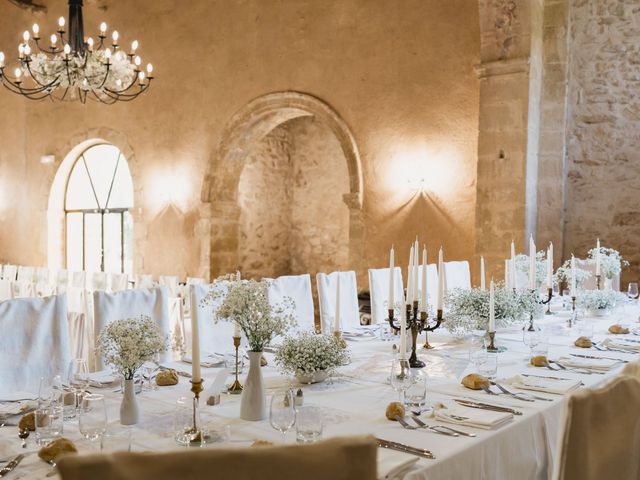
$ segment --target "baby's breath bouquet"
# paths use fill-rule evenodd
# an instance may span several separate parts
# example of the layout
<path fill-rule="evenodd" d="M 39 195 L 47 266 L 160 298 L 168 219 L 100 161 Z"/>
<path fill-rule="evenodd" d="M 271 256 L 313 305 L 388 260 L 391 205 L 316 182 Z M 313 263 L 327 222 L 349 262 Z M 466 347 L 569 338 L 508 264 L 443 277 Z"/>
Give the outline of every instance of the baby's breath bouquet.
<path fill-rule="evenodd" d="M 455 335 L 461 335 L 470 333 L 474 330 L 486 330 L 488 326 L 489 314 L 489 302 L 490 294 L 489 289 L 483 290 L 476 288 L 469 289 L 453 289 L 445 296 L 445 305 L 447 309 L 444 323 L 449 331 Z M 505 327 L 521 320 L 522 316 L 532 314 L 536 317 L 542 310 L 542 306 L 537 303 L 530 291 L 514 291 L 501 285 L 495 288 L 495 315 L 497 327 Z"/>
<path fill-rule="evenodd" d="M 624 294 L 610 290 L 586 290 L 578 292 L 576 301 L 578 306 L 587 310 L 593 311 L 604 310 L 610 310 L 614 308 L 616 304 L 620 299 L 625 298 Z"/>
<path fill-rule="evenodd" d="M 298 375 L 311 375 L 320 371 L 330 373 L 338 367 L 349 362 L 349 356 L 347 350 L 341 346 L 339 340 L 332 336 L 320 335 L 308 332 L 304 332 L 298 335 L 286 337 L 276 351 L 275 362 L 283 372 Z"/>
<path fill-rule="evenodd" d="M 106 363 L 110 365 L 127 380 L 133 379 L 136 371 L 145 362 L 153 359 L 155 355 L 166 350 L 167 346 L 167 339 L 163 336 L 159 326 L 148 316 L 123 319 L 112 322 L 103 328 L 98 338 L 98 350 L 103 356 Z"/>
<path fill-rule="evenodd" d="M 564 284 L 567 288 L 571 283 L 572 275 L 573 275 L 571 267 L 571 260 L 569 259 L 564 262 L 562 266 L 557 269 L 554 278 L 554 282 L 559 285 Z M 576 287 L 579 288 L 587 279 L 591 277 L 591 272 L 583 269 L 576 266 Z"/>
<path fill-rule="evenodd" d="M 546 259 L 546 252 L 542 250 L 536 253 L 536 283 L 541 284 L 546 281 L 548 267 Z M 528 279 L 530 268 L 529 255 L 522 254 L 518 254 L 515 259 L 516 261 L 516 270 L 526 275 Z"/>
<path fill-rule="evenodd" d="M 227 288 L 213 288 L 203 299 L 203 304 L 214 306 L 214 314 L 216 319 L 222 319 L 226 321 L 237 322 L 247 339 L 251 350 L 255 352 L 262 351 L 271 341 L 274 337 L 285 334 L 288 328 L 295 324 L 295 319 L 291 313 L 294 308 L 294 301 L 289 297 L 285 297 L 281 303 L 276 305 L 270 304 L 268 297 L 269 280 L 233 280 L 236 276 L 228 277 L 222 277 L 216 281 L 225 282 Z"/>
<path fill-rule="evenodd" d="M 621 273 L 622 268 L 629 266 L 629 262 L 623 258 L 617 250 L 605 247 L 600 247 L 600 259 L 601 271 L 604 276 L 605 277 L 610 279 Z M 595 264 L 596 259 L 597 246 L 588 251 L 588 256 L 592 263 Z"/>

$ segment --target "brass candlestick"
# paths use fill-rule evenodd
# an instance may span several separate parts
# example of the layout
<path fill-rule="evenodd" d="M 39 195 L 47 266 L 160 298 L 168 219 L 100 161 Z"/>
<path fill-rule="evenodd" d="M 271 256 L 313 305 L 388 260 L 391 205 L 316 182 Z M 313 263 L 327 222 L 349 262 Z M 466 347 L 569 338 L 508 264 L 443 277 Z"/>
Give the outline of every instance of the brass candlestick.
<path fill-rule="evenodd" d="M 494 343 L 495 339 L 495 331 L 489 331 L 488 333 L 490 341 L 490 343 L 487 347 L 487 351 L 490 352 L 498 352 L 499 350 L 495 345 Z"/>
<path fill-rule="evenodd" d="M 425 330 L 425 342 L 423 345 L 423 349 L 433 349 L 434 347 L 429 343 L 428 336 L 428 330 Z M 420 319 L 422 323 L 427 322 L 428 318 L 428 313 L 426 312 L 421 312 L 421 317 Z"/>
<path fill-rule="evenodd" d="M 545 315 L 551 315 L 552 313 L 550 309 L 550 304 L 551 300 L 553 297 L 553 289 L 554 288 L 550 287 L 548 289 L 548 294 L 547 301 L 542 303 L 545 304 L 546 302 L 547 308 L 545 312 Z"/>
<path fill-rule="evenodd" d="M 567 325 L 570 329 L 577 320 L 576 303 L 576 296 L 574 295 L 570 298 L 572 298 L 572 312 L 571 316 L 567 319 Z"/>
<path fill-rule="evenodd" d="M 411 331 L 412 343 L 412 351 L 409 362 L 411 368 L 423 368 L 426 364 L 417 358 L 416 347 L 417 349 L 417 337 L 420 332 L 425 331 L 432 331 L 440 327 L 443 321 L 442 310 L 438 310 L 435 325 L 429 325 L 428 316 L 426 312 L 418 312 L 418 302 L 414 300 L 413 305 L 409 304 L 406 305 L 406 327 Z M 396 320 L 394 317 L 394 309 L 388 309 L 389 316 L 388 320 L 392 329 L 398 333 L 401 329 L 400 324 L 395 324 Z"/>
<path fill-rule="evenodd" d="M 597 274 L 595 275 L 596 279 L 596 284 L 597 290 L 601 290 L 601 275 L 599 274 Z"/>
<path fill-rule="evenodd" d="M 347 344 L 345 340 L 344 340 L 340 331 L 338 330 L 336 331 L 334 331 L 333 334 L 335 338 L 341 347 L 341 348 L 345 349 L 347 348 Z"/>
<path fill-rule="evenodd" d="M 189 436 L 189 443 L 193 445 L 201 445 L 205 443 L 206 436 L 201 429 L 199 423 L 199 396 L 203 389 L 203 380 L 202 378 L 198 380 L 190 380 L 191 385 L 192 383 L 191 391 L 194 395 L 193 402 L 193 410 L 192 427 L 184 432 Z"/>
<path fill-rule="evenodd" d="M 239 381 L 238 377 L 239 371 L 239 348 L 241 340 L 241 337 L 237 336 L 234 336 L 233 339 L 235 350 L 235 380 L 231 386 L 227 388 L 228 393 L 233 394 L 239 394 L 243 391 L 243 387 Z"/>

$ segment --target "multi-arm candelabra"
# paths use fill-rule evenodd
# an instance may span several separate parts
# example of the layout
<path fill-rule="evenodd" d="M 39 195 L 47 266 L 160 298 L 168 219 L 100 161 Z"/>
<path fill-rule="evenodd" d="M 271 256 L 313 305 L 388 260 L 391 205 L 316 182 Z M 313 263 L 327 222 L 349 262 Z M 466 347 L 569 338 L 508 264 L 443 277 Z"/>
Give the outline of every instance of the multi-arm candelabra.
<path fill-rule="evenodd" d="M 413 304 L 406 304 L 406 328 L 410 330 L 412 342 L 412 351 L 409 360 L 409 364 L 411 368 L 423 368 L 426 364 L 417 358 L 417 337 L 422 331 L 426 332 L 433 331 L 440 327 L 443 321 L 443 313 L 441 309 L 437 311 L 436 324 L 430 325 L 427 312 L 418 312 L 418 302 L 414 300 Z M 388 311 L 389 315 L 388 320 L 392 329 L 397 332 L 401 330 L 400 322 L 394 318 L 395 310 L 391 308 Z"/>

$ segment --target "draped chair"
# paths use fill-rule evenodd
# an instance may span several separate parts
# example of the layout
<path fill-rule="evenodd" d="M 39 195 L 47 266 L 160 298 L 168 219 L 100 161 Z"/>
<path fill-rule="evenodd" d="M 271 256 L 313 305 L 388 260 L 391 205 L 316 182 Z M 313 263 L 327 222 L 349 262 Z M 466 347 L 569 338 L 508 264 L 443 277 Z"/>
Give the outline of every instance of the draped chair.
<path fill-rule="evenodd" d="M 351 331 L 360 326 L 360 321 L 356 275 L 354 271 L 349 271 L 345 272 L 333 272 L 329 274 L 318 273 L 316 277 L 321 325 L 321 332 L 325 334 L 331 333 L 333 329 L 336 312 L 336 308 L 338 281 L 338 277 L 340 280 L 340 327 L 341 331 Z"/>
<path fill-rule="evenodd" d="M 116 320 L 137 317 L 143 315 L 148 316 L 159 325 L 163 335 L 169 336 L 171 332 L 170 327 L 167 290 L 163 287 L 151 289 L 132 289 L 114 293 L 109 293 L 102 291 L 93 291 L 94 315 L 94 327 L 93 334 L 95 343 L 103 327 Z M 96 371 L 104 368 L 102 358 L 96 354 Z M 168 350 L 161 355 L 161 361 L 171 361 L 171 352 Z"/>
<path fill-rule="evenodd" d="M 129 289 L 129 276 L 123 273 L 123 274 L 109 273 L 108 278 L 107 285 L 108 283 L 108 289 L 112 292 L 117 292 Z"/>
<path fill-rule="evenodd" d="M 370 295 L 371 306 L 372 324 L 378 324 L 387 322 L 388 314 L 389 278 L 389 268 L 383 268 L 379 269 L 369 269 L 368 272 Z M 401 302 L 404 294 L 402 271 L 401 267 L 394 267 L 394 302 Z"/>
<path fill-rule="evenodd" d="M 597 389 L 585 389 L 575 392 L 567 399 L 566 410 L 566 419 L 560 442 L 553 478 L 561 480 L 640 479 L 640 408 L 640 380 L 637 376 L 621 375 Z"/>
<path fill-rule="evenodd" d="M 13 298 L 12 287 L 12 282 L 8 280 L 2 279 L 0 279 L 0 302 L 1 302 L 12 299 Z"/>
<path fill-rule="evenodd" d="M 468 261 L 452 261 L 448 262 L 444 262 L 445 276 L 445 282 L 447 290 L 457 288 L 469 290 L 471 286 L 470 267 Z"/>
<path fill-rule="evenodd" d="M 35 271 L 34 267 L 26 266 L 18 266 L 17 271 L 17 281 L 27 283 L 31 283 L 35 281 Z"/>
<path fill-rule="evenodd" d="M 18 391 L 38 392 L 40 377 L 50 378 L 65 372 L 71 359 L 67 319 L 67 304 L 65 294 L 43 298 L 13 299 L 0 303 L 0 329 L 3 333 L 0 338 L 0 393 L 14 393 Z"/>
<path fill-rule="evenodd" d="M 14 282 L 17 278 L 17 266 L 8 264 L 7 264 L 3 266 L 2 275 L 2 279 L 8 280 Z"/>
<path fill-rule="evenodd" d="M 291 478 L 303 478 L 307 480 L 374 480 L 378 477 L 376 464 L 377 444 L 373 437 L 343 437 L 307 445 L 283 445 L 254 448 L 230 448 L 192 449 L 163 453 L 124 453 L 64 456 L 57 464 L 63 480 L 77 480 L 89 478 L 93 480 L 195 480 L 203 478 L 212 478 L 242 480 L 279 480 Z"/>
<path fill-rule="evenodd" d="M 289 297 L 294 301 L 295 305 L 291 312 L 297 322 L 297 327 L 302 330 L 315 330 L 314 307 L 311 286 L 311 278 L 309 274 L 297 275 L 282 276 L 275 279 L 266 279 L 271 281 L 268 290 L 269 302 L 273 305 L 281 303 L 284 297 Z"/>
<path fill-rule="evenodd" d="M 224 353 L 233 349 L 233 343 L 232 339 L 234 332 L 234 324 L 231 322 L 219 320 L 215 317 L 215 312 L 221 304 L 228 289 L 229 282 L 223 281 L 210 284 L 195 284 L 189 285 L 191 305 L 192 305 L 191 314 L 198 324 L 201 351 L 204 353 Z M 202 302 L 210 291 L 220 291 L 221 297 L 206 304 Z M 188 322 L 185 326 L 185 340 L 187 349 L 191 350 L 191 326 Z"/>
<path fill-rule="evenodd" d="M 134 282 L 134 288 L 154 288 L 156 285 L 153 279 L 153 275 L 144 274 L 135 276 Z"/>

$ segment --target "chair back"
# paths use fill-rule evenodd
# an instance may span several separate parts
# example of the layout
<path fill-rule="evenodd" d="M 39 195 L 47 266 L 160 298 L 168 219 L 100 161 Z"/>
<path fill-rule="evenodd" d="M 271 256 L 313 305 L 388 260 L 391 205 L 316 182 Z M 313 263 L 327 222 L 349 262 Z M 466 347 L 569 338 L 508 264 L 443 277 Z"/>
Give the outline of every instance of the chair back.
<path fill-rule="evenodd" d="M 353 331 L 360 326 L 360 321 L 356 275 L 354 271 L 348 271 L 346 272 L 333 272 L 329 274 L 318 273 L 316 277 L 317 285 L 319 310 L 321 322 L 321 332 L 324 334 L 330 334 L 334 329 L 335 317 L 337 313 L 336 305 L 338 290 L 338 279 L 339 281 L 339 303 L 340 331 Z"/>
<path fill-rule="evenodd" d="M 12 282 L 8 280 L 2 279 L 0 279 L 0 302 L 1 302 L 12 299 L 13 298 L 12 287 Z"/>
<path fill-rule="evenodd" d="M 21 391 L 38 393 L 40 377 L 50 378 L 56 375 L 63 375 L 71 361 L 67 320 L 67 307 L 65 294 L 43 298 L 29 298 L 8 300 L 0 304 L 0 329 L 3 333 L 0 337 L 0 393 L 15 393 Z"/>
<path fill-rule="evenodd" d="M 26 266 L 19 266 L 17 270 L 17 280 L 21 282 L 27 282 L 29 283 L 34 282 L 35 272 L 34 267 Z"/>
<path fill-rule="evenodd" d="M 170 336 L 170 327 L 167 290 L 163 287 L 151 289 L 132 289 L 114 293 L 107 293 L 103 291 L 93 291 L 94 325 L 94 336 L 95 342 L 104 327 L 115 320 L 137 317 L 143 315 L 148 316 L 158 324 L 163 335 Z M 168 350 L 161 354 L 161 361 L 171 361 L 171 352 Z M 104 367 L 102 359 L 97 356 L 96 361 L 96 369 L 101 371 Z"/>
<path fill-rule="evenodd" d="M 13 281 L 17 280 L 17 268 L 19 268 L 15 265 L 6 264 L 3 268 L 2 274 L 2 278 L 6 280 Z"/>
<path fill-rule="evenodd" d="M 222 281 L 211 284 L 200 284 L 190 285 L 191 315 L 197 320 L 199 332 L 201 353 L 223 353 L 233 351 L 233 343 L 232 339 L 235 327 L 233 322 L 216 319 L 215 312 L 222 303 L 230 282 Z M 210 291 L 215 291 L 220 292 L 223 296 L 216 300 L 212 300 L 207 304 L 203 304 L 203 299 L 207 296 Z M 187 350 L 191 351 L 191 326 L 188 322 L 185 326 L 185 338 Z"/>
<path fill-rule="evenodd" d="M 258 475 L 261 480 L 281 480 L 285 478 L 303 478 L 307 480 L 375 480 L 377 476 L 376 456 L 378 443 L 371 437 L 343 437 L 307 445 L 283 445 L 254 448 L 235 448 L 189 449 L 163 453 L 125 453 L 82 455 L 69 455 L 61 458 L 57 465 L 63 480 L 79 480 L 83 479 L 100 480 L 114 479 L 123 480 L 162 480 L 212 478 L 243 480 L 254 480 Z"/>
<path fill-rule="evenodd" d="M 298 329 L 311 331 L 315 330 L 314 307 L 311 286 L 311 278 L 309 274 L 300 275 L 282 276 L 275 279 L 271 279 L 268 289 L 269 302 L 273 305 L 281 303 L 284 297 L 290 297 L 296 305 L 291 312 L 296 320 Z"/>
<path fill-rule="evenodd" d="M 152 275 L 144 274 L 140 274 L 142 275 L 137 275 L 135 278 L 135 288 L 153 288 L 156 286 Z"/>
<path fill-rule="evenodd" d="M 179 297 L 179 284 L 177 276 L 159 276 L 159 285 L 165 287 L 168 295 L 171 298 L 175 298 Z"/>
<path fill-rule="evenodd" d="M 560 480 L 640 479 L 640 411 L 637 407 L 640 403 L 640 379 L 627 375 L 620 375 L 598 389 L 586 389 L 575 392 L 567 400 L 565 422 L 562 434 L 553 478 Z"/>
<path fill-rule="evenodd" d="M 91 290 L 98 290 L 107 291 L 108 287 L 108 278 L 107 273 L 103 272 L 93 272 L 91 275 Z"/>
<path fill-rule="evenodd" d="M 372 324 L 378 324 L 386 322 L 388 317 L 389 283 L 390 285 L 389 272 L 389 268 L 381 268 L 379 269 L 369 269 L 368 273 L 370 294 L 371 308 Z M 394 303 L 402 302 L 404 291 L 402 275 L 402 269 L 399 267 L 394 267 Z"/>
<path fill-rule="evenodd" d="M 108 275 L 108 286 L 111 292 L 116 292 L 123 291 L 128 289 L 129 285 L 129 275 L 125 274 L 112 273 Z"/>
<path fill-rule="evenodd" d="M 468 290 L 471 289 L 471 284 L 470 269 L 468 261 L 451 261 L 444 263 L 445 274 L 446 278 L 446 285 L 447 291 L 457 288 Z"/>

